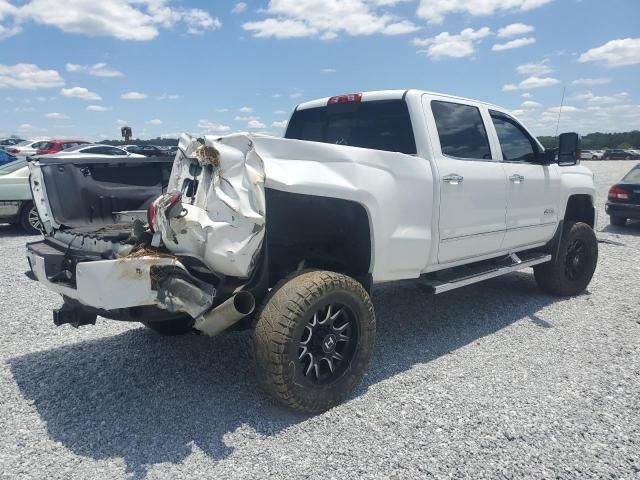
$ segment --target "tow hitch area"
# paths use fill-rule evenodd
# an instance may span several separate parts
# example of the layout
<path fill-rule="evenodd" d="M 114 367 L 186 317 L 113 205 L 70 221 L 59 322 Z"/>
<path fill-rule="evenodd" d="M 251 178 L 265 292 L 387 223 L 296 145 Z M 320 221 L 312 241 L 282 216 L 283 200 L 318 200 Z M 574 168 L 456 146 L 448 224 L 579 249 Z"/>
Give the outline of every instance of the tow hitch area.
<path fill-rule="evenodd" d="M 97 316 L 95 313 L 91 313 L 82 308 L 79 304 L 74 304 L 65 302 L 61 308 L 55 309 L 53 311 L 53 321 L 56 326 L 60 326 L 64 324 L 70 324 L 74 327 L 77 328 L 84 325 L 95 325 Z"/>

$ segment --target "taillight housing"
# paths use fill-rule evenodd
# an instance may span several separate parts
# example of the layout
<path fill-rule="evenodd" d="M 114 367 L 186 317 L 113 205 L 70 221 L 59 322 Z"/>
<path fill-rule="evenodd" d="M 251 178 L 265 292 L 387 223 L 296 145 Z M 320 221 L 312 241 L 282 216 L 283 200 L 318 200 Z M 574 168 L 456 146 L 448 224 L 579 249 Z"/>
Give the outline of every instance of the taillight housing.
<path fill-rule="evenodd" d="M 17 154 L 21 151 L 20 150 L 15 148 L 10 148 L 12 149 L 7 149 L 8 153 L 13 154 Z"/>
<path fill-rule="evenodd" d="M 174 191 L 162 195 L 156 198 L 151 204 L 148 210 L 148 221 L 150 229 L 154 232 L 157 232 L 159 227 L 159 221 L 160 215 L 164 214 L 165 218 L 169 218 L 172 216 L 173 210 L 179 207 L 181 212 L 182 210 L 181 204 L 182 192 Z"/>
<path fill-rule="evenodd" d="M 608 193 L 608 197 L 611 199 L 620 200 L 629 200 L 629 193 L 625 190 L 619 187 L 615 187 L 615 186 L 610 189 Z"/>
<path fill-rule="evenodd" d="M 326 105 L 332 105 L 342 103 L 356 103 L 361 102 L 362 98 L 362 93 L 352 93 L 354 94 L 349 94 L 330 97 Z"/>

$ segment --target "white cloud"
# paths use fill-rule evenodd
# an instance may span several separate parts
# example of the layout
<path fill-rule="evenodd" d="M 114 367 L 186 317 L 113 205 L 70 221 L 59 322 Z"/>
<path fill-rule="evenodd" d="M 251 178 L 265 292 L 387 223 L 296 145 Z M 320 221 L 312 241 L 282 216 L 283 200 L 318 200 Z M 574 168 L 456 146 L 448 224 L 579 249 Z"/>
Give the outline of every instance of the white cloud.
<path fill-rule="evenodd" d="M 510 84 L 504 85 L 502 90 L 505 91 L 523 90 L 546 87 L 555 85 L 561 82 L 557 79 L 549 77 L 541 77 L 531 76 L 517 84 Z"/>
<path fill-rule="evenodd" d="M 329 74 L 336 73 L 336 70 L 332 68 L 323 68 L 322 70 L 321 68 L 321 73 L 325 74 Z"/>
<path fill-rule="evenodd" d="M 264 11 L 269 17 L 260 21 L 247 22 L 243 24 L 243 29 L 253 33 L 253 37 L 297 38 L 295 37 L 318 37 L 324 40 L 331 40 L 342 34 L 354 36 L 378 34 L 391 35 L 400 35 L 417 31 L 419 27 L 407 20 L 402 19 L 385 11 L 380 11 L 381 7 L 393 6 L 397 2 L 393 1 L 367 0 L 270 0 L 268 7 Z"/>
<path fill-rule="evenodd" d="M 586 101 L 590 104 L 607 104 L 620 103 L 628 97 L 628 93 L 624 92 L 621 92 L 615 95 L 599 96 L 594 95 L 592 92 L 588 92 L 576 95 L 572 98 L 576 100 Z"/>
<path fill-rule="evenodd" d="M 281 98 L 282 95 L 278 93 L 274 93 L 276 94 L 272 94 L 272 98 L 278 99 L 276 98 Z"/>
<path fill-rule="evenodd" d="M 227 108 L 220 108 L 215 110 L 217 111 L 215 112 L 221 113 L 225 113 L 229 111 L 229 109 Z"/>
<path fill-rule="evenodd" d="M 536 75 L 536 76 L 548 74 L 552 72 L 553 70 L 549 64 L 549 60 L 544 60 L 538 63 L 533 62 L 517 66 L 516 69 L 517 73 L 524 75 Z"/>
<path fill-rule="evenodd" d="M 443 32 L 436 36 L 429 38 L 414 38 L 412 42 L 414 46 L 418 47 L 418 52 L 436 60 L 444 57 L 459 58 L 470 56 L 474 54 L 475 50 L 475 44 L 492 33 L 488 27 L 484 27 L 477 30 L 469 28 L 463 30 L 458 34 L 451 35 L 447 32 Z"/>
<path fill-rule="evenodd" d="M 281 128 L 283 129 L 287 127 L 288 123 L 287 119 L 282 121 L 276 121 L 272 122 L 271 126 L 275 128 Z"/>
<path fill-rule="evenodd" d="M 187 34 L 199 35 L 203 34 L 208 30 L 215 30 L 221 28 L 222 25 L 219 19 L 211 16 L 208 12 L 200 9 L 189 9 L 182 12 L 182 19 L 187 26 Z"/>
<path fill-rule="evenodd" d="M 562 113 L 573 113 L 582 111 L 582 110 L 576 107 L 567 105 L 565 105 L 561 107 L 559 106 L 555 107 L 551 107 L 545 111 L 551 114 L 559 114 L 561 109 Z"/>
<path fill-rule="evenodd" d="M 153 119 L 146 121 L 145 124 L 150 125 L 161 125 L 162 123 L 163 122 L 159 119 Z"/>
<path fill-rule="evenodd" d="M 640 64 L 640 38 L 628 38 L 624 39 L 612 40 L 599 47 L 591 49 L 581 54 L 578 60 L 580 62 L 593 62 L 611 68 L 637 64 Z"/>
<path fill-rule="evenodd" d="M 293 99 L 297 99 L 302 97 L 303 96 L 303 92 L 297 91 L 298 92 L 294 92 L 290 94 L 289 93 L 289 98 Z"/>
<path fill-rule="evenodd" d="M 491 47 L 493 51 L 501 51 L 518 48 L 535 43 L 536 39 L 533 37 L 524 37 L 522 38 L 516 39 L 500 44 L 495 44 Z"/>
<path fill-rule="evenodd" d="M 64 114 L 57 112 L 52 112 L 44 115 L 45 117 L 49 119 L 64 120 L 71 118 L 70 117 Z"/>
<path fill-rule="evenodd" d="M 60 93 L 63 96 L 69 98 L 75 98 L 88 101 L 97 101 L 101 100 L 100 95 L 87 89 L 83 87 L 74 87 L 70 88 L 63 88 Z"/>
<path fill-rule="evenodd" d="M 274 113 L 274 115 L 285 115 L 285 114 L 289 113 L 289 112 L 282 110 L 276 110 L 272 113 Z"/>
<path fill-rule="evenodd" d="M 208 120 L 204 119 L 200 119 L 196 127 L 204 133 L 208 133 L 212 134 L 217 133 L 225 133 L 230 131 L 232 129 L 229 126 Z"/>
<path fill-rule="evenodd" d="M 113 108 L 100 105 L 88 105 L 86 109 L 87 111 L 100 112 L 104 112 L 112 110 L 112 109 Z"/>
<path fill-rule="evenodd" d="M 532 26 L 520 23 L 515 23 L 506 26 L 499 29 L 497 35 L 498 38 L 505 38 L 522 35 L 533 31 L 536 29 Z"/>
<path fill-rule="evenodd" d="M 235 5 L 231 11 L 231 13 L 235 14 L 239 14 L 243 13 L 247 11 L 247 4 L 244 2 L 240 2 Z"/>
<path fill-rule="evenodd" d="M 66 66 L 66 71 L 75 73 L 78 72 L 87 73 L 92 76 L 108 78 L 121 77 L 125 75 L 121 72 L 110 68 L 109 69 L 106 63 L 97 63 L 93 65 L 81 65 L 77 64 L 67 63 Z"/>
<path fill-rule="evenodd" d="M 128 124 L 129 123 L 125 120 L 120 119 L 116 120 L 116 124 L 120 126 L 124 126 Z"/>
<path fill-rule="evenodd" d="M 182 99 L 184 96 L 180 94 L 170 94 L 164 93 L 158 97 L 157 96 L 158 100 L 173 100 Z"/>
<path fill-rule="evenodd" d="M 522 108 L 531 109 L 539 108 L 543 106 L 543 105 L 538 102 L 532 101 L 524 101 L 521 105 Z"/>
<path fill-rule="evenodd" d="M 22 64 L 8 65 L 0 64 L 0 88 L 13 88 L 29 90 L 33 90 L 43 88 L 53 88 L 63 86 L 65 82 L 56 70 L 44 70 L 33 64 Z"/>
<path fill-rule="evenodd" d="M 22 123 L 18 128 L 19 131 L 29 131 L 34 129 L 34 127 L 30 124 L 26 123 Z"/>
<path fill-rule="evenodd" d="M 251 113 L 253 112 L 253 108 L 245 106 L 239 109 L 239 112 L 244 113 Z"/>
<path fill-rule="evenodd" d="M 133 92 L 128 92 L 121 95 L 121 99 L 128 100 L 140 100 L 147 99 L 148 95 L 143 93 L 132 91 Z"/>
<path fill-rule="evenodd" d="M 247 125 L 247 128 L 250 129 L 262 129 L 266 128 L 266 125 L 260 121 L 258 120 L 250 120 Z"/>
<path fill-rule="evenodd" d="M 612 80 L 609 78 L 580 78 L 572 81 L 572 85 L 576 85 L 593 86 L 609 84 Z"/>
<path fill-rule="evenodd" d="M 180 23 L 184 24 L 189 34 L 199 34 L 205 31 L 220 28 L 221 24 L 218 18 L 201 9 L 174 6 L 179 1 L 171 0 L 68 0 L 63 2 L 58 0 L 29 0 L 5 13 L 13 22 L 13 28 L 19 29 L 23 23 L 30 21 L 60 29 L 65 32 L 93 36 L 103 36 L 126 40 L 146 41 L 155 38 L 159 33 L 160 28 L 169 29 Z"/>
<path fill-rule="evenodd" d="M 531 93 L 527 92 L 526 92 L 522 94 L 522 97 L 525 98 L 531 98 L 534 96 Z"/>
<path fill-rule="evenodd" d="M 420 0 L 417 15 L 431 23 L 441 23 L 447 14 L 464 13 L 474 16 L 484 16 L 502 12 L 525 11 L 531 10 L 542 6 L 554 0 Z"/>

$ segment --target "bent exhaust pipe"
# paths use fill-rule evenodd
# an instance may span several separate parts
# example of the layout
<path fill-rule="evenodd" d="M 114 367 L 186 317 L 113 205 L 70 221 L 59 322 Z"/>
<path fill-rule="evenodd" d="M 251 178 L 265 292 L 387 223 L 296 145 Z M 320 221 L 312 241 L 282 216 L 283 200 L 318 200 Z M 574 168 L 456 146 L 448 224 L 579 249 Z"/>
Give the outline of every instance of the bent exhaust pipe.
<path fill-rule="evenodd" d="M 215 336 L 233 325 L 254 311 L 255 307 L 255 298 L 249 291 L 240 291 L 215 308 L 196 318 L 193 328 L 209 336 Z"/>

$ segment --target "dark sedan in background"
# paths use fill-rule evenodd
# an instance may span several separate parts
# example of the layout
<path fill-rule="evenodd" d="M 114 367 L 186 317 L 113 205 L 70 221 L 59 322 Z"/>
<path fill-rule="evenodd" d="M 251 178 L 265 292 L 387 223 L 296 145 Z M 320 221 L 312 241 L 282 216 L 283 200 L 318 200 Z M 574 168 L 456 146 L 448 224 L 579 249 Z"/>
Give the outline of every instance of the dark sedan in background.
<path fill-rule="evenodd" d="M 149 157 L 168 156 L 171 154 L 161 149 L 156 146 L 150 145 L 141 145 L 143 146 L 135 145 L 127 145 L 122 148 L 131 153 L 140 154 Z"/>
<path fill-rule="evenodd" d="M 638 155 L 633 152 L 623 149 L 609 149 L 605 150 L 602 158 L 605 160 L 625 160 L 638 159 Z"/>
<path fill-rule="evenodd" d="M 638 164 L 619 182 L 612 186 L 608 193 L 608 200 L 606 204 L 606 211 L 610 218 L 611 225 L 620 226 L 624 226 L 628 219 L 640 219 L 640 164 Z"/>

